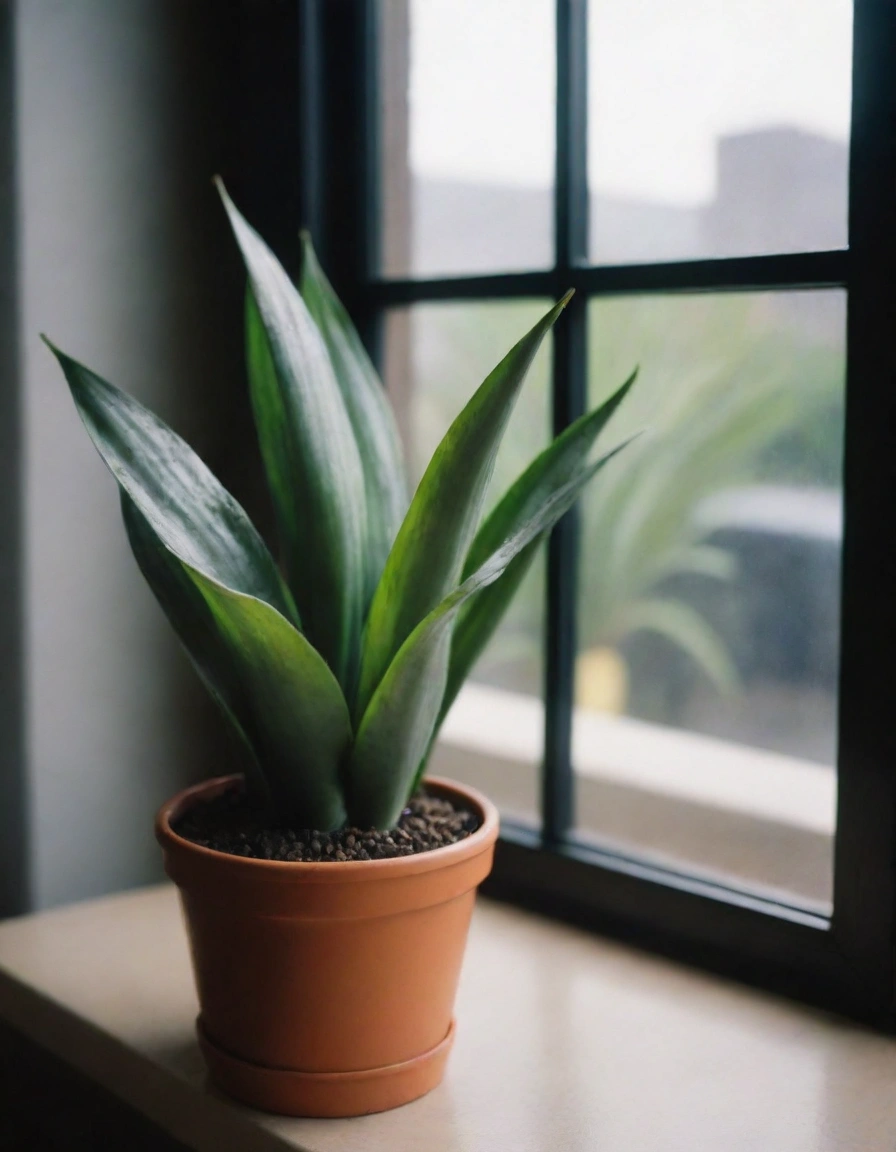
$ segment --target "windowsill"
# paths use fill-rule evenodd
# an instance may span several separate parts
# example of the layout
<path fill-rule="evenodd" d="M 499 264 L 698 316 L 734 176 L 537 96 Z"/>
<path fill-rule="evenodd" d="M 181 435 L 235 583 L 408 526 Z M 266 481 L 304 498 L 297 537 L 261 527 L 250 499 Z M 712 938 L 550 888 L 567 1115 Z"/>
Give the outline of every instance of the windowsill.
<path fill-rule="evenodd" d="M 660 1152 L 698 1148 L 803 1152 L 860 1148 L 867 1152 L 890 1150 L 896 1121 L 896 1041 L 503 906 L 479 901 L 458 1001 L 458 1035 L 444 1083 L 427 1097 L 396 1111 L 349 1121 L 292 1120 L 255 1114 L 209 1092 L 193 1032 L 196 1003 L 174 888 L 162 886 L 0 924 L 0 1019 L 116 1095 L 189 1148 L 211 1152 L 355 1152 L 414 1152 L 427 1147 L 443 1152 L 543 1151 Z"/>
<path fill-rule="evenodd" d="M 625 717 L 593 714 L 576 708 L 573 721 L 573 760 L 576 772 L 576 801 L 580 833 L 674 866 L 680 863 L 772 895 L 799 901 L 820 914 L 830 913 L 836 801 L 836 772 L 833 767 Z M 539 801 L 539 768 L 543 753 L 544 706 L 536 698 L 472 682 L 465 686 L 445 721 L 430 770 L 484 789 L 507 815 L 534 820 Z"/>
<path fill-rule="evenodd" d="M 834 834 L 836 815 L 836 773 L 833 767 L 625 717 L 592 713 L 576 708 L 573 720 L 573 760 L 578 774 L 589 779 L 601 779 L 830 836 Z M 543 707 L 539 699 L 473 682 L 464 686 L 442 728 L 441 739 L 451 744 L 531 765 L 540 764 L 544 740 Z"/>

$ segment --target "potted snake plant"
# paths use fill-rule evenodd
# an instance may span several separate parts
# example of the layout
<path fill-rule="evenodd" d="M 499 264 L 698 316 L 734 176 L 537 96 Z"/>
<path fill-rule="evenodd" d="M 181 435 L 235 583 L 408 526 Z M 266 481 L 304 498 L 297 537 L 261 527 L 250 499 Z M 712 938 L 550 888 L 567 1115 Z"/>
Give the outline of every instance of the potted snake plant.
<path fill-rule="evenodd" d="M 142 405 L 53 346 L 88 434 L 119 485 L 125 528 L 138 565 L 245 753 L 245 773 L 189 787 L 162 806 L 155 825 L 168 873 L 181 891 L 199 996 L 198 1038 L 214 1080 L 228 1093 L 259 1108 L 295 1115 L 353 1115 L 394 1107 L 438 1084 L 453 1037 L 453 1002 L 476 887 L 489 870 L 499 822 L 493 804 L 469 788 L 422 776 L 441 721 L 546 536 L 613 452 L 592 461 L 590 449 L 631 383 L 571 427 L 535 459 L 483 520 L 483 505 L 499 442 L 530 363 L 569 298 L 565 296 L 497 365 L 450 426 L 412 497 L 408 492 L 399 440 L 384 389 L 346 313 L 321 270 L 307 236 L 298 289 L 218 184 L 248 275 L 245 328 L 251 402 L 282 551 L 278 565 L 246 514 L 186 443 Z"/>

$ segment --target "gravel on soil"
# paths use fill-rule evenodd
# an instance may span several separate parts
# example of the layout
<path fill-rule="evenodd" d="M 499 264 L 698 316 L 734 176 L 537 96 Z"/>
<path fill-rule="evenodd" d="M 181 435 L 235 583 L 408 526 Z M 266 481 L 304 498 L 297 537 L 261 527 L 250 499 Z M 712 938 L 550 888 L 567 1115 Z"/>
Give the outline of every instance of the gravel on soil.
<path fill-rule="evenodd" d="M 455 808 L 451 801 L 423 792 L 417 793 L 409 802 L 396 827 L 387 831 L 348 827 L 329 833 L 280 825 L 249 805 L 241 789 L 235 788 L 211 800 L 197 802 L 171 826 L 177 834 L 199 845 L 237 856 L 267 860 L 303 862 L 335 862 L 384 859 L 426 852 L 465 839 L 479 828 L 479 818 L 468 810 Z"/>

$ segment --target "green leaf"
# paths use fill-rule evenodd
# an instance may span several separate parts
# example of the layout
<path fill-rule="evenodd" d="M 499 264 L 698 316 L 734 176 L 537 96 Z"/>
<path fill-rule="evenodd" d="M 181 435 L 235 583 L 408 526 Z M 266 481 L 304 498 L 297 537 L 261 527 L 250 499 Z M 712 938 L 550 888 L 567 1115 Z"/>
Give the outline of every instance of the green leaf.
<path fill-rule="evenodd" d="M 634 381 L 635 374 L 600 408 L 576 421 L 533 462 L 512 486 L 484 523 L 471 548 L 464 574 L 469 576 L 472 556 L 480 563 L 500 540 L 521 526 L 556 487 L 574 478 L 594 441 Z M 460 689 L 491 638 L 525 577 L 543 540 L 543 536 L 535 539 L 513 559 L 499 579 L 482 590 L 465 604 L 458 617 L 452 637 L 448 674 L 442 703 L 429 746 L 418 768 L 412 793 L 423 777 L 433 742 Z M 598 460 L 591 471 L 592 476 L 636 437 L 631 437 Z"/>
<path fill-rule="evenodd" d="M 352 739 L 349 711 L 340 687 L 321 655 L 282 615 L 263 602 L 227 589 L 189 566 L 184 567 L 209 608 L 223 647 L 230 658 L 238 705 L 234 710 L 263 768 L 278 814 L 304 827 L 326 832 L 344 824 L 345 814 L 341 776 L 342 763 Z"/>
<path fill-rule="evenodd" d="M 337 682 L 319 654 L 289 622 L 268 604 L 224 587 L 177 558 L 160 540 L 125 493 L 121 494 L 126 528 L 138 565 L 192 659 L 200 677 L 251 754 L 248 766 L 254 784 L 260 771 L 275 812 L 303 826 L 325 831 L 342 825 L 345 816 L 340 775 L 342 759 L 352 738 L 348 710 Z"/>
<path fill-rule="evenodd" d="M 485 523 L 469 552 L 478 564 L 504 539 L 525 523 L 552 492 L 574 479 L 595 436 L 577 428 L 583 421 L 601 414 L 600 409 L 572 425 L 566 432 L 578 431 L 578 436 L 561 445 L 563 435 L 541 454 L 514 484 Z M 448 679 L 439 721 L 443 719 L 476 661 L 489 641 L 527 572 L 543 537 L 532 542 L 508 567 L 501 577 L 471 600 L 459 617 L 453 638 Z M 590 467 L 589 474 L 593 476 L 631 442 L 631 438 L 603 456 Z M 471 566 L 468 560 L 464 576 Z"/>
<path fill-rule="evenodd" d="M 219 181 L 218 187 L 248 271 L 250 290 L 246 319 L 247 353 L 252 403 L 259 441 L 283 547 L 288 579 L 311 641 L 324 657 L 343 685 L 353 682 L 362 617 L 364 576 L 365 492 L 359 450 L 324 341 L 298 291 L 269 249 L 238 212 Z"/>
<path fill-rule="evenodd" d="M 85 426 L 121 488 L 126 526 L 139 564 L 206 683 L 261 766 L 272 796 L 281 809 L 321 828 L 338 826 L 344 817 L 339 776 L 341 759 L 351 737 L 347 706 L 335 680 L 320 657 L 287 617 L 298 618 L 268 551 L 243 511 L 184 442 L 144 407 L 55 349 Z"/>
<path fill-rule="evenodd" d="M 301 294 L 326 344 L 351 423 L 360 454 L 366 493 L 367 520 L 365 542 L 365 614 L 408 505 L 407 483 L 400 440 L 391 407 L 380 379 L 346 311 L 320 267 L 309 234 L 302 232 L 303 262 L 300 284 Z"/>
<path fill-rule="evenodd" d="M 397 652 L 414 629 L 457 583 L 479 518 L 499 445 L 524 377 L 543 339 L 572 294 L 565 296 L 508 354 L 490 374 L 452 424 L 434 454 L 419 485 L 388 558 L 372 602 L 362 646 L 361 675 L 355 715 L 361 716 Z"/>
<path fill-rule="evenodd" d="M 129 396 L 46 342 L 61 364 L 82 421 L 109 470 L 166 546 L 180 559 L 223 585 L 267 603 L 298 624 L 296 609 L 268 550 L 243 509 L 221 485 L 192 449 L 156 416 Z"/>
<path fill-rule="evenodd" d="M 258 798 L 269 798 L 270 790 L 258 763 L 256 753 L 246 732 L 238 717 L 243 711 L 238 678 L 207 604 L 176 555 L 166 547 L 126 492 L 120 491 L 122 514 L 128 538 L 139 568 L 192 662 L 203 684 L 224 715 L 243 749 L 248 789 Z"/>
<path fill-rule="evenodd" d="M 516 527 L 528 520 L 552 493 L 572 479 L 586 460 L 598 437 L 629 392 L 637 376 L 637 368 L 616 391 L 599 407 L 576 420 L 539 454 L 510 487 L 480 527 L 466 557 L 464 575 L 470 575 Z M 625 445 L 620 445 L 604 458 L 605 463 Z"/>
<path fill-rule="evenodd" d="M 637 370 L 598 408 L 575 421 L 535 459 L 513 484 L 480 527 L 467 555 L 463 575 L 468 576 L 510 534 L 529 519 L 551 493 L 570 481 L 581 467 L 596 440 L 631 388 L 637 376 Z M 535 540 L 508 568 L 501 579 L 466 606 L 459 619 L 454 633 L 445 698 L 440 715 L 441 722 L 467 676 L 497 627 L 531 565 L 540 542 Z M 601 467 L 622 449 L 622 444 L 601 459 Z"/>
<path fill-rule="evenodd" d="M 580 470 L 577 476 L 546 500 L 536 515 L 516 531 L 472 574 L 439 603 L 406 639 L 376 689 L 359 726 L 346 771 L 347 806 L 350 823 L 363 827 L 388 828 L 397 821 L 412 789 L 419 766 L 430 743 L 443 698 L 447 676 L 452 624 L 464 602 L 499 579 L 518 555 L 547 532 L 565 514 L 603 461 Z"/>
<path fill-rule="evenodd" d="M 721 693 L 728 693 L 738 686 L 740 680 L 736 667 L 729 656 L 723 641 L 697 610 L 681 602 L 660 597 L 652 597 L 637 601 L 629 606 L 625 613 L 625 632 L 650 631 L 659 634 L 689 655 Z"/>
<path fill-rule="evenodd" d="M 543 535 L 531 541 L 509 564 L 501 576 L 469 599 L 462 607 L 455 624 L 451 641 L 447 676 L 439 710 L 424 752 L 420 760 L 408 795 L 413 795 L 424 776 L 431 752 L 441 726 L 463 683 L 491 637 L 525 577 L 539 548 L 545 540 Z"/>

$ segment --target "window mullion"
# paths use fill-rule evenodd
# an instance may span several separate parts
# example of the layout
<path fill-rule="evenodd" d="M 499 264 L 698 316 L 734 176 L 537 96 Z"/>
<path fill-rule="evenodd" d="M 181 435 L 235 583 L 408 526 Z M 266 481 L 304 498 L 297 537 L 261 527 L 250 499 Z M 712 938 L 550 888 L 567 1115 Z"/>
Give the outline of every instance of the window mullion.
<path fill-rule="evenodd" d="M 323 183 L 322 166 L 322 119 L 321 30 L 318 0 L 299 0 L 300 69 L 299 76 L 299 145 L 301 160 L 299 195 L 299 216 L 302 228 L 309 231 L 322 259 L 327 262 L 327 253 L 323 251 L 324 231 L 322 196 Z"/>
<path fill-rule="evenodd" d="M 546 844 L 561 841 L 575 820 L 571 745 L 576 646 L 576 575 L 579 533 L 577 511 L 565 517 L 551 535 L 548 549 L 545 672 L 545 742 L 542 784 L 542 832 Z M 587 189 L 587 0 L 557 0 L 557 70 L 555 218 L 556 272 L 559 278 L 585 258 L 587 251 L 588 198 Z M 555 436 L 585 411 L 586 398 L 586 308 L 581 294 L 574 298 L 553 333 L 553 429 Z"/>
<path fill-rule="evenodd" d="M 632 265 L 574 265 L 569 267 L 505 273 L 475 273 L 471 275 L 372 280 L 366 287 L 370 300 L 385 307 L 420 301 L 507 299 L 547 295 L 558 296 L 571 287 L 588 297 L 703 292 L 725 292 L 847 287 L 850 252 L 838 250 Z"/>
<path fill-rule="evenodd" d="M 316 243 L 329 277 L 346 306 L 375 362 L 379 362 L 383 302 L 372 300 L 366 290 L 377 271 L 380 245 L 379 132 L 376 95 L 378 82 L 378 44 L 375 0 L 350 0 L 334 5 L 322 0 L 302 0 L 316 12 L 309 19 L 317 38 L 310 51 L 319 55 L 317 72 L 321 79 L 318 107 L 320 131 L 319 182 L 315 191 L 321 235 Z"/>

